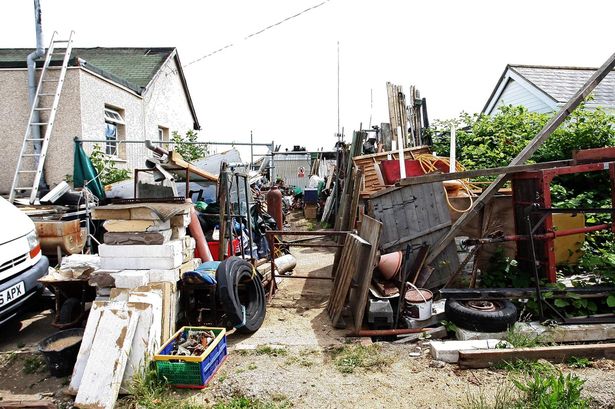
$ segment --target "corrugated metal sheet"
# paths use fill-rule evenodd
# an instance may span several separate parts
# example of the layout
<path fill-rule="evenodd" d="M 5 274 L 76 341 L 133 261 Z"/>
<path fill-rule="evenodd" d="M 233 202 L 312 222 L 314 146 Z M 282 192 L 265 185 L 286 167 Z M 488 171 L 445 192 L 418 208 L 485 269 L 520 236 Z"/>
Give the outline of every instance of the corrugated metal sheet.
<path fill-rule="evenodd" d="M 311 159 L 309 154 L 295 154 L 291 155 L 275 155 L 274 160 L 275 171 L 276 179 L 281 178 L 286 186 L 296 186 L 304 189 L 309 184 L 309 174 L 311 167 Z M 303 177 L 299 176 L 301 168 L 303 171 Z"/>

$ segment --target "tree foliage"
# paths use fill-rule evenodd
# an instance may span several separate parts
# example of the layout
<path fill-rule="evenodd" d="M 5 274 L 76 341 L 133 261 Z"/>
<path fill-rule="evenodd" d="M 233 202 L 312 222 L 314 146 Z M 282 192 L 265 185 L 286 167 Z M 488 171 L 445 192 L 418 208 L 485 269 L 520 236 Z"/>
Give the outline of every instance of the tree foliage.
<path fill-rule="evenodd" d="M 174 142 L 173 150 L 179 153 L 185 160 L 189 162 L 205 157 L 209 153 L 207 145 L 192 144 L 198 141 L 198 133 L 193 130 L 188 130 L 185 135 L 183 135 L 176 131 L 172 131 L 171 141 Z"/>
<path fill-rule="evenodd" d="M 542 114 L 530 112 L 523 106 L 503 106 L 495 115 L 473 114 L 462 113 L 457 119 L 445 121 L 436 121 L 431 130 L 434 143 L 433 148 L 439 155 L 448 156 L 450 151 L 450 126 L 453 122 L 460 128 L 456 133 L 456 146 L 457 158 L 467 169 L 478 169 L 492 167 L 506 166 L 528 143 L 543 127 L 552 114 Z M 601 109 L 591 111 L 580 107 L 571 114 L 532 157 L 530 162 L 542 162 L 571 158 L 573 150 L 611 146 L 615 146 L 615 117 Z"/>

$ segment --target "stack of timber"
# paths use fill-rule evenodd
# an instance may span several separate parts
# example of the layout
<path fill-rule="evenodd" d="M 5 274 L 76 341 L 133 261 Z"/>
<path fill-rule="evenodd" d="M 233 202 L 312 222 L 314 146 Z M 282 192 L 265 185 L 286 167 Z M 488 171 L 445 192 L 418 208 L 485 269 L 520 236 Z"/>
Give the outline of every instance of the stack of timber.
<path fill-rule="evenodd" d="M 103 226 L 107 231 L 104 237 L 105 243 L 99 246 L 100 269 L 91 274 L 89 283 L 107 291 L 99 291 L 99 296 L 92 307 L 68 391 L 76 395 L 75 406 L 85 408 L 113 408 L 120 390 L 126 390 L 135 374 L 143 370 L 146 358 L 153 355 L 160 345 L 175 333 L 178 300 L 177 283 L 183 271 L 193 270 L 201 261 L 194 258 L 194 239 L 186 235 L 186 228 L 190 222 L 191 204 L 176 204 L 140 203 L 127 205 L 114 205 L 99 207 L 93 213 L 93 219 L 104 220 Z"/>

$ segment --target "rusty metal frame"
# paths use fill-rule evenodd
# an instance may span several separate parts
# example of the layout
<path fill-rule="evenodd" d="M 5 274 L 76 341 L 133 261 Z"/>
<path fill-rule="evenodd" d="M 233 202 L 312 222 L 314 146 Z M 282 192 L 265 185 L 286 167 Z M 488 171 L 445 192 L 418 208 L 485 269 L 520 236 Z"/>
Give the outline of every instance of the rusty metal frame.
<path fill-rule="evenodd" d="M 316 231 L 312 232 L 306 231 L 294 231 L 268 230 L 266 235 L 270 250 L 271 266 L 271 280 L 269 284 L 268 299 L 270 302 L 277 289 L 276 277 L 285 278 L 308 279 L 333 280 L 333 277 L 317 277 L 301 275 L 293 275 L 289 276 L 281 275 L 276 275 L 275 270 L 275 251 L 279 246 L 296 247 L 343 247 L 343 245 L 335 243 L 333 244 L 319 244 L 299 242 L 282 242 L 278 244 L 275 239 L 276 237 L 287 236 L 315 236 L 314 239 L 321 239 L 336 236 L 345 235 L 351 233 L 350 231 Z"/>
<path fill-rule="evenodd" d="M 155 168 L 134 168 L 134 191 L 133 193 L 134 199 L 137 199 L 138 181 L 138 177 L 139 173 L 144 172 L 152 172 L 156 170 Z M 190 191 L 189 187 L 190 183 L 190 173 L 189 169 L 181 168 L 165 168 L 165 170 L 172 171 L 184 171 L 186 176 L 186 182 L 185 180 L 186 188 L 186 197 L 188 197 Z"/>

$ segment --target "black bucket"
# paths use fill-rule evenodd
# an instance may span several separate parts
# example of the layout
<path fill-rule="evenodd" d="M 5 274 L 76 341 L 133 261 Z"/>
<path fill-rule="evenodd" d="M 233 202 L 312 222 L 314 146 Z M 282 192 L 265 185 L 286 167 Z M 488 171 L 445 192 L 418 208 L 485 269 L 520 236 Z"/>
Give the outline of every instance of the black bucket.
<path fill-rule="evenodd" d="M 44 339 L 39 345 L 39 351 L 44 357 L 51 375 L 57 377 L 63 377 L 68 376 L 72 373 L 77 357 L 80 348 L 84 330 L 83 328 L 75 328 L 60 331 Z"/>

